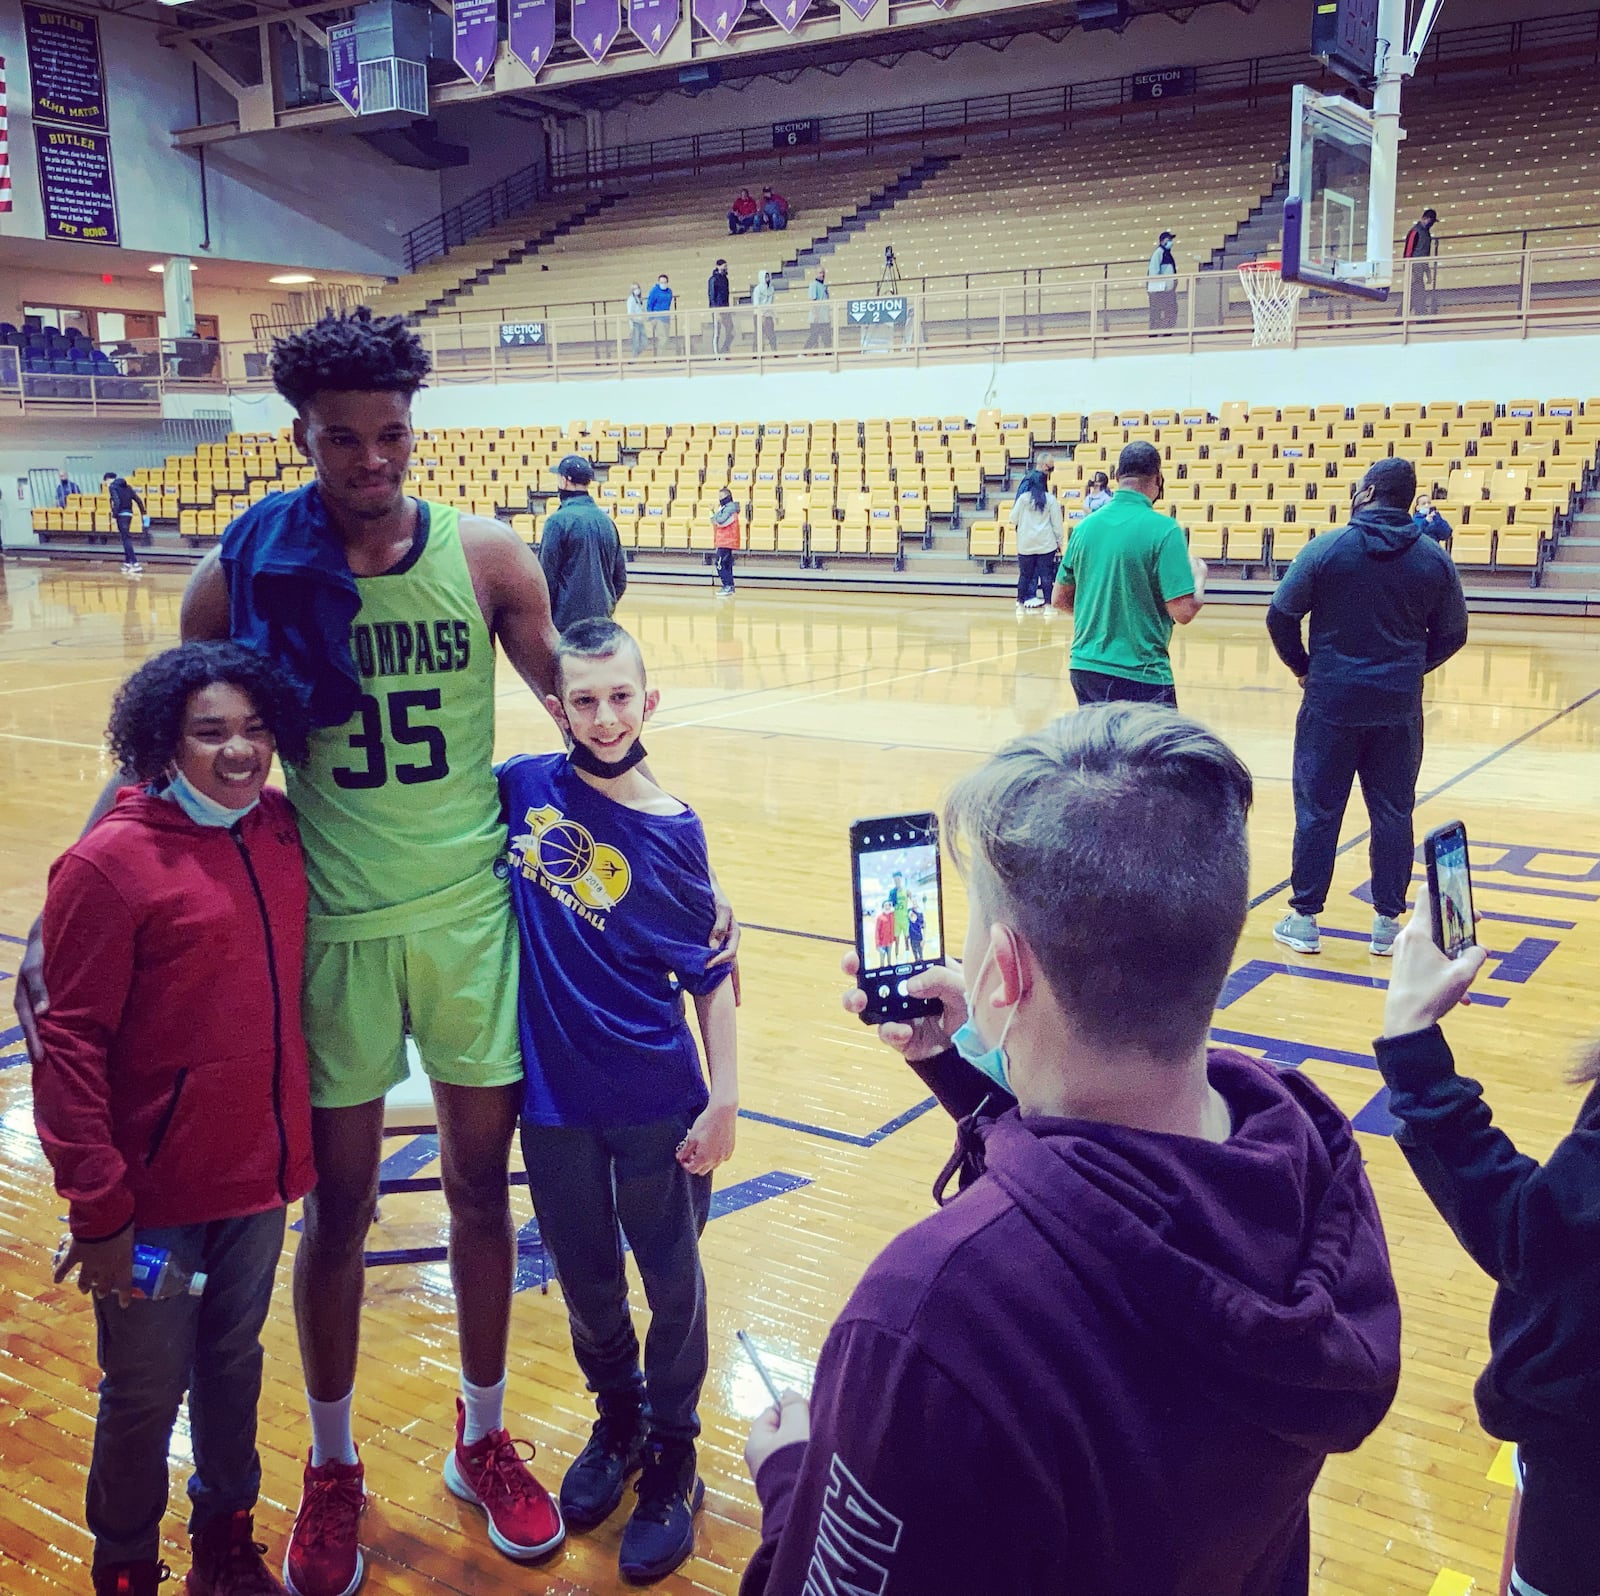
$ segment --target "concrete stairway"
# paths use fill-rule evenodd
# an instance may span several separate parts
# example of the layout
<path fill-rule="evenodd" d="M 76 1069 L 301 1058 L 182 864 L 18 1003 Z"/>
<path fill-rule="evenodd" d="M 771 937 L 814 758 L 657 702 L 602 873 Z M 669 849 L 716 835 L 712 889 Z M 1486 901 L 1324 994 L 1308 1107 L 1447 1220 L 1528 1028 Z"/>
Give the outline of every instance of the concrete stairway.
<path fill-rule="evenodd" d="M 1581 591 L 1600 596 L 1600 492 L 1592 492 L 1586 496 L 1573 516 L 1569 532 L 1561 539 L 1554 557 L 1545 565 L 1541 580 L 1541 588 L 1568 592 Z"/>

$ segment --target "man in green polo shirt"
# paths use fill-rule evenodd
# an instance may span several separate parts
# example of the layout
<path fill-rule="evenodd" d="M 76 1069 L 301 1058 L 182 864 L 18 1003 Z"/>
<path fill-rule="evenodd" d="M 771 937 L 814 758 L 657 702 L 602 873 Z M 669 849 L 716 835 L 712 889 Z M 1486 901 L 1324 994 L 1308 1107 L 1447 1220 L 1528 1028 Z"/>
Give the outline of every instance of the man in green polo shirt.
<path fill-rule="evenodd" d="M 1207 566 L 1189 553 L 1181 525 L 1152 507 L 1165 489 L 1160 453 L 1146 442 L 1125 445 L 1118 462 L 1116 491 L 1111 501 L 1076 525 L 1064 550 L 1051 600 L 1054 608 L 1075 615 L 1069 675 L 1079 705 L 1111 701 L 1151 702 L 1177 706 L 1168 648 L 1174 624 L 1189 624 L 1202 608 Z"/>

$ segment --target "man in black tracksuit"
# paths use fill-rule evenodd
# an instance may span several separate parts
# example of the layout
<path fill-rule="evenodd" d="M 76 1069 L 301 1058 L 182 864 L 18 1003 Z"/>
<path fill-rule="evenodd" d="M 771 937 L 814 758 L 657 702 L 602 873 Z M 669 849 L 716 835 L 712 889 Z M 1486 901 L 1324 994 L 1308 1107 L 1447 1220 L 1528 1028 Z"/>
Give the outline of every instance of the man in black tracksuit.
<path fill-rule="evenodd" d="M 727 262 L 723 259 L 718 259 L 708 280 L 708 304 L 713 313 L 713 351 L 719 356 L 730 350 L 733 338 L 732 319 L 728 309 L 730 302 L 730 283 Z"/>
<path fill-rule="evenodd" d="M 558 464 L 561 506 L 544 525 L 538 553 L 549 590 L 553 622 L 562 632 L 582 619 L 609 618 L 627 586 L 626 561 L 614 521 L 593 500 L 588 490 L 593 481 L 593 468 L 585 458 L 570 454 Z"/>
<path fill-rule="evenodd" d="M 1350 525 L 1316 538 L 1298 554 L 1273 597 L 1266 622 L 1274 647 L 1304 688 L 1294 744 L 1293 787 L 1296 819 L 1289 914 L 1274 928 L 1274 939 L 1304 954 L 1321 951 L 1316 916 L 1324 909 L 1352 779 L 1359 777 L 1371 827 L 1370 853 L 1374 918 L 1370 952 L 1390 954 L 1410 887 L 1414 849 L 1412 815 L 1423 748 L 1422 677 L 1449 659 L 1467 640 L 1465 597 L 1452 559 L 1433 538 L 1421 535 L 1410 511 L 1417 492 L 1414 466 L 1402 458 L 1377 461 L 1355 488 Z M 1310 613 L 1309 655 L 1301 637 L 1301 620 Z"/>
<path fill-rule="evenodd" d="M 125 574 L 138 575 L 142 569 L 135 552 L 130 532 L 133 510 L 136 505 L 142 518 L 148 513 L 141 497 L 123 477 L 115 472 L 105 472 L 102 482 L 108 492 L 111 512 L 123 545 Z"/>
<path fill-rule="evenodd" d="M 1460 1075 L 1438 1022 L 1453 1012 L 1484 963 L 1483 949 L 1472 946 L 1458 961 L 1448 961 L 1432 940 L 1432 907 L 1426 898 L 1397 943 L 1376 1061 L 1390 1089 L 1390 1111 L 1401 1121 L 1396 1140 L 1428 1197 L 1472 1258 L 1497 1284 L 1489 1325 L 1490 1359 L 1475 1388 L 1479 1418 L 1488 1434 L 1517 1443 L 1522 1500 L 1509 1590 L 1517 1596 L 1591 1596 L 1600 1589 L 1600 1190 L 1600 1049 L 1594 1049 L 1573 1080 L 1589 1087 L 1573 1130 L 1541 1165 L 1520 1151 L 1494 1122 L 1479 1082 Z"/>

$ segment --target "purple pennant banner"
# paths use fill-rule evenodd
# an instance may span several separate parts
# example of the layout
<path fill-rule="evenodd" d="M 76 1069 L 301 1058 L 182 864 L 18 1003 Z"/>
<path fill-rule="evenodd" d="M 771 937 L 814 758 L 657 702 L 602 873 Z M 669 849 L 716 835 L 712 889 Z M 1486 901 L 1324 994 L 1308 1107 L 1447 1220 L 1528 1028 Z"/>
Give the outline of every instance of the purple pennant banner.
<path fill-rule="evenodd" d="M 602 61 L 619 36 L 622 27 L 621 0 L 572 0 L 571 29 L 573 39 L 588 57 L 597 64 Z"/>
<path fill-rule="evenodd" d="M 453 10 L 454 30 L 453 54 L 455 62 L 474 84 L 481 85 L 493 67 L 498 47 L 498 0 L 454 0 Z"/>
<path fill-rule="evenodd" d="M 555 45 L 556 31 L 556 13 L 555 0 L 510 0 L 507 43 L 511 52 L 532 74 L 537 75 L 548 59 Z"/>
<path fill-rule="evenodd" d="M 786 33 L 792 33 L 809 11 L 812 0 L 762 0 L 763 6 Z"/>
<path fill-rule="evenodd" d="M 692 14 L 701 27 L 719 43 L 724 43 L 745 12 L 747 0 L 692 0 Z"/>
<path fill-rule="evenodd" d="M 844 2 L 855 15 L 864 20 L 876 7 L 878 0 L 844 0 Z M 947 0 L 939 0 L 940 5 L 944 4 Z"/>
<path fill-rule="evenodd" d="M 652 55 L 658 55 L 679 25 L 682 17 L 682 0 L 629 0 L 629 28 Z"/>
<path fill-rule="evenodd" d="M 330 87 L 337 98 L 353 114 L 359 114 L 360 105 L 359 82 L 359 68 L 356 38 L 356 24 L 351 21 L 330 26 L 327 31 L 330 66 Z"/>

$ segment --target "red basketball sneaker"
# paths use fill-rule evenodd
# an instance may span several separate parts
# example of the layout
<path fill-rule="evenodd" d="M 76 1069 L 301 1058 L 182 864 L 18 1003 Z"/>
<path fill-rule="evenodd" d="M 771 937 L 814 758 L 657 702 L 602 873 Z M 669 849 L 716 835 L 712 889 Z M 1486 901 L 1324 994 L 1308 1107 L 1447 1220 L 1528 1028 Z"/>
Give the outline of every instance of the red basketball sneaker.
<path fill-rule="evenodd" d="M 533 1443 L 513 1441 L 505 1429 L 493 1431 L 469 1447 L 463 1443 L 465 1408 L 457 1398 L 456 1445 L 444 1465 L 444 1479 L 451 1493 L 484 1509 L 491 1541 L 505 1556 L 520 1561 L 530 1561 L 555 1550 L 565 1538 L 565 1528 L 558 1505 L 526 1465 L 534 1455 Z M 517 1449 L 524 1444 L 530 1447 L 526 1459 Z"/>
<path fill-rule="evenodd" d="M 300 1508 L 290 1538 L 284 1566 L 284 1581 L 291 1596 L 352 1596 L 364 1579 L 364 1562 L 359 1545 L 359 1523 L 366 1504 L 363 1464 L 345 1465 L 335 1462 L 312 1468 L 308 1458 Z"/>

